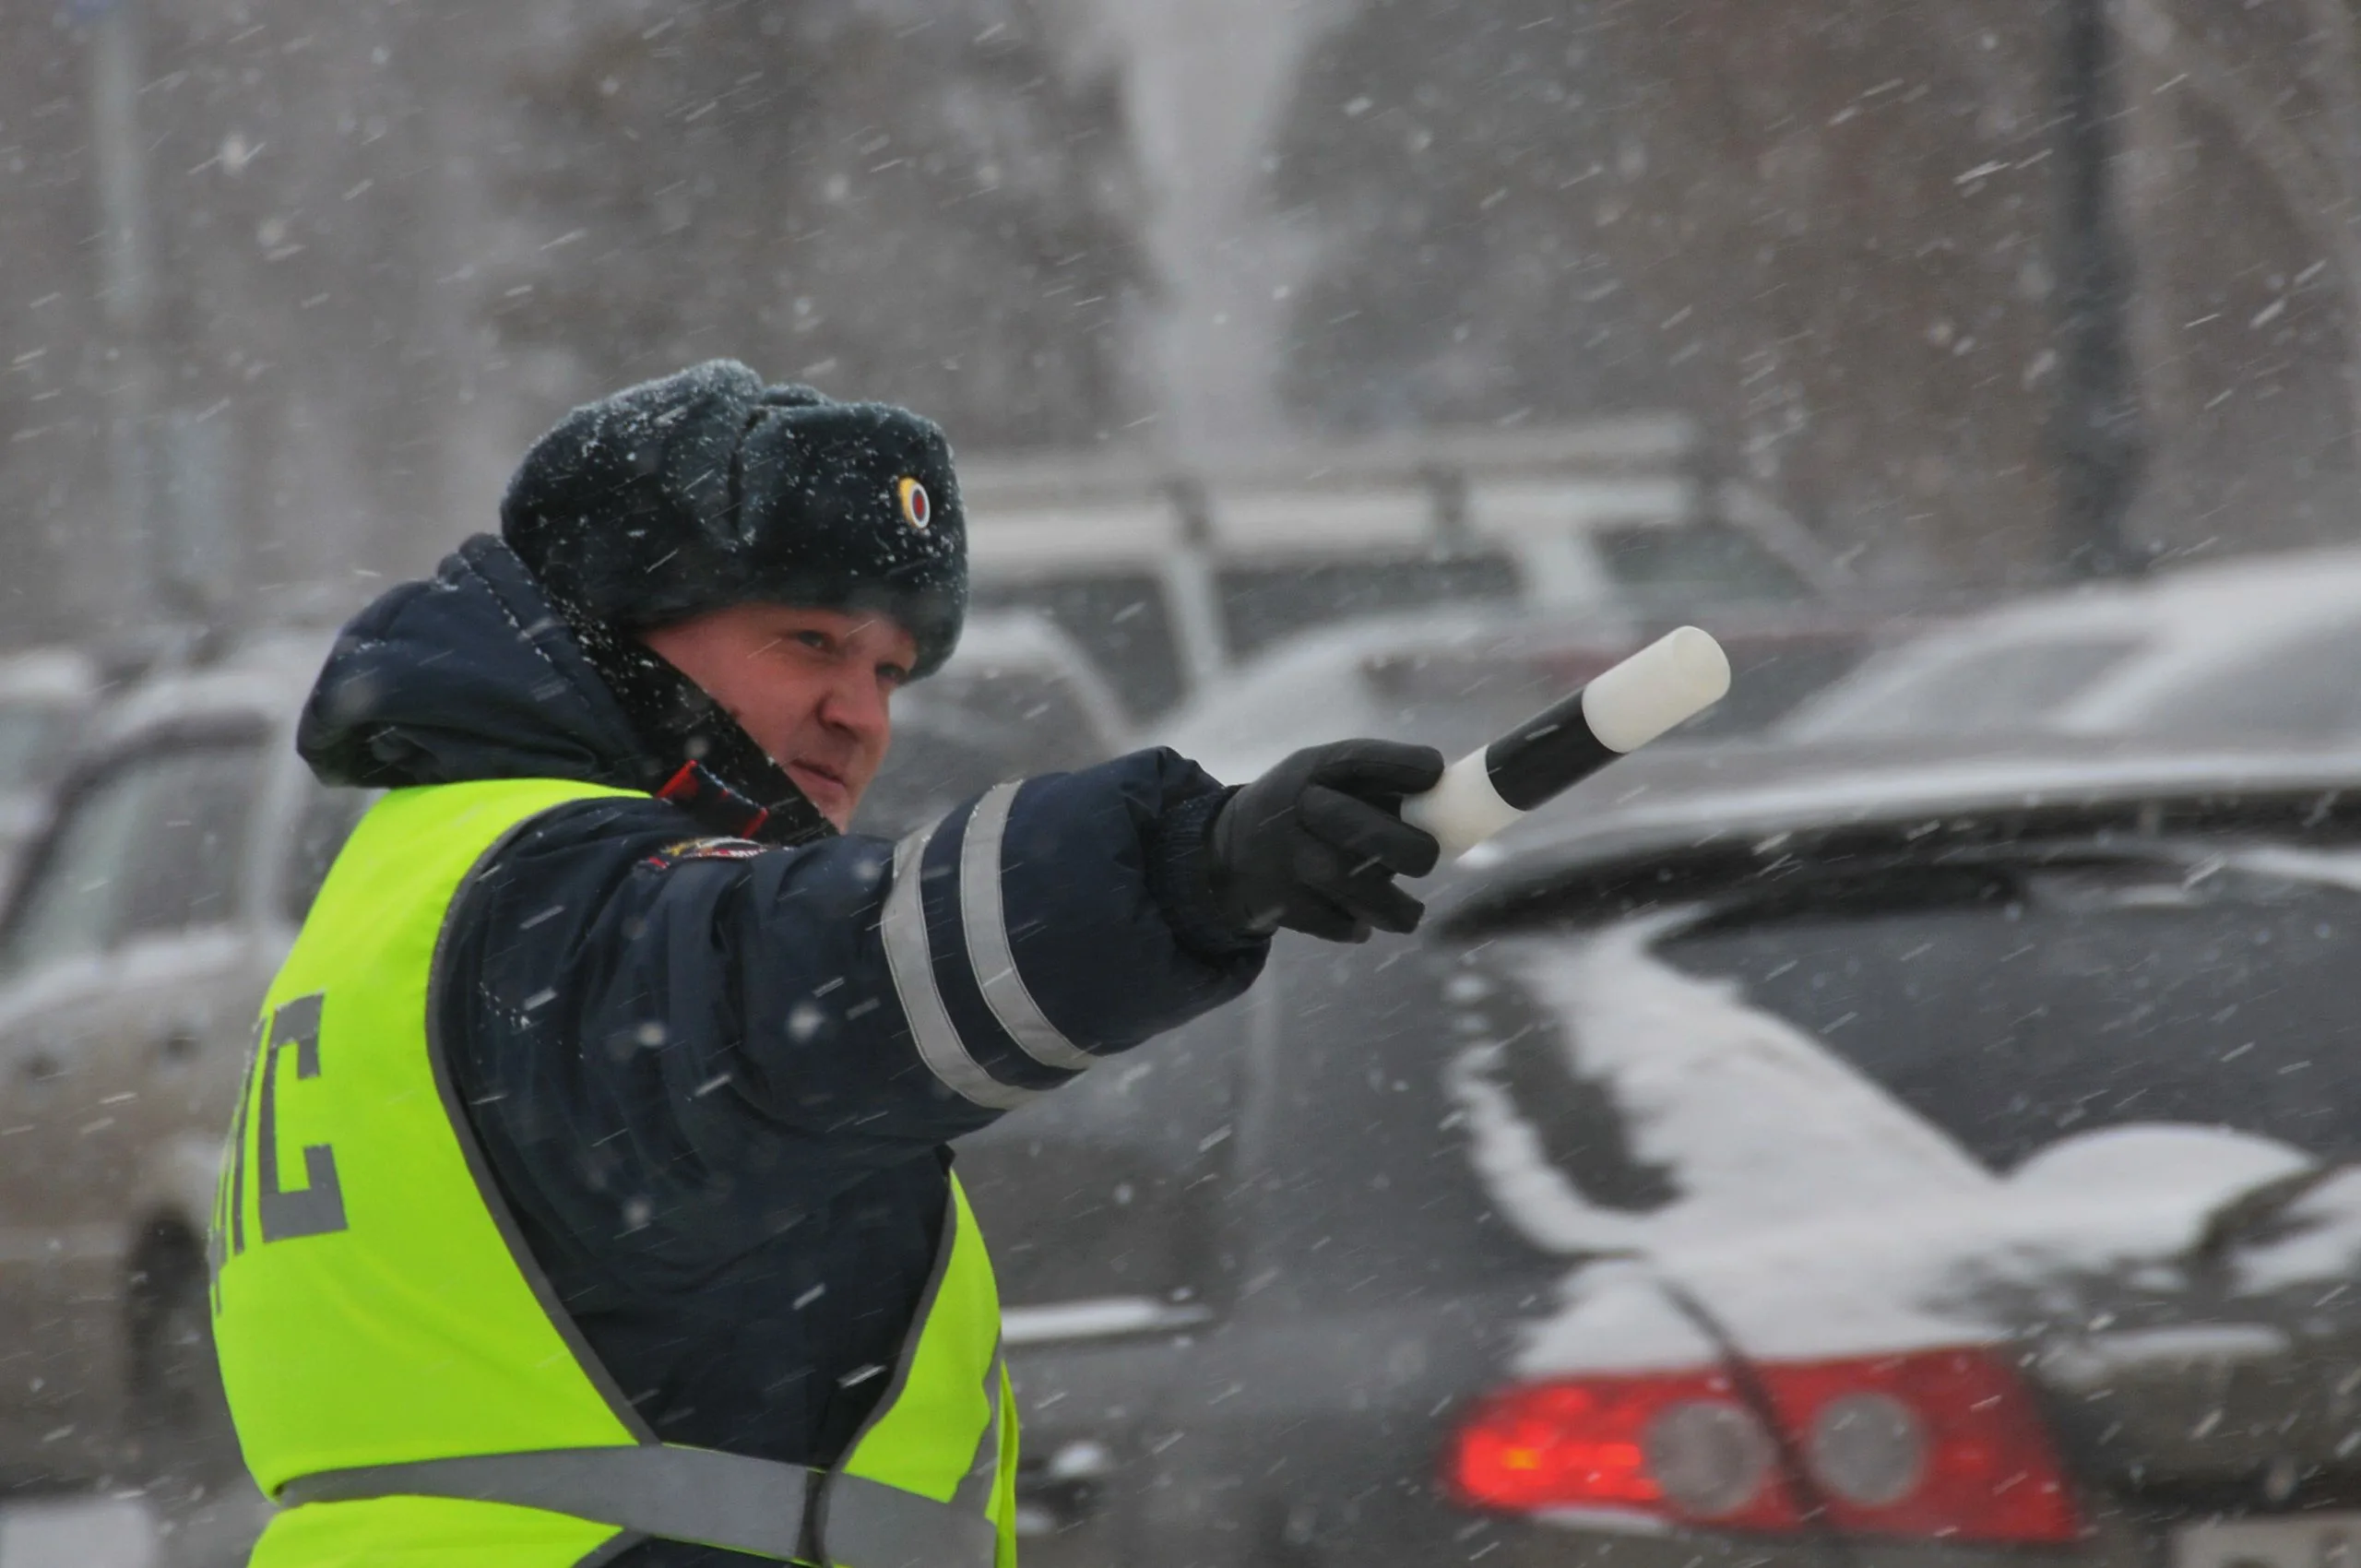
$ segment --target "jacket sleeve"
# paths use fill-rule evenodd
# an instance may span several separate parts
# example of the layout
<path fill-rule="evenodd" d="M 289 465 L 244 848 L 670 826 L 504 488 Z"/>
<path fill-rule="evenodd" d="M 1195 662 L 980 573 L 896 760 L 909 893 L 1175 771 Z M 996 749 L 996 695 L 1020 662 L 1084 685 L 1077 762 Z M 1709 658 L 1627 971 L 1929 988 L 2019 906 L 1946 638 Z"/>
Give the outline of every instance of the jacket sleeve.
<path fill-rule="evenodd" d="M 1204 826 L 1227 792 L 1171 752 L 1149 751 L 1082 771 L 1001 786 L 899 843 L 852 836 L 790 849 L 696 837 L 676 808 L 651 801 L 584 802 L 544 815 L 495 854 L 455 909 L 439 969 L 447 990 L 441 1018 L 471 1102 L 519 1146 L 563 1144 L 578 1167 L 591 1147 L 692 1173 L 696 1181 L 765 1173 L 802 1204 L 822 1201 L 871 1170 L 921 1154 L 1240 994 L 1259 972 L 1268 944 L 1223 931 L 1203 891 Z"/>

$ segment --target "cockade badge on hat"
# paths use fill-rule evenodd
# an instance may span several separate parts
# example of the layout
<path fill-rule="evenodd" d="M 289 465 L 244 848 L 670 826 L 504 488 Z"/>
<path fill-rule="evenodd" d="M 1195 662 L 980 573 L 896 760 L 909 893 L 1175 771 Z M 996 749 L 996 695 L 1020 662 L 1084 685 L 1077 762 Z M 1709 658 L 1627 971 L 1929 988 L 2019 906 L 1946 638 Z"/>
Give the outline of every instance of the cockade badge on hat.
<path fill-rule="evenodd" d="M 896 488 L 898 505 L 903 519 L 913 528 L 922 530 L 929 527 L 931 512 L 930 496 L 924 485 L 915 477 L 904 476 L 897 480 Z"/>

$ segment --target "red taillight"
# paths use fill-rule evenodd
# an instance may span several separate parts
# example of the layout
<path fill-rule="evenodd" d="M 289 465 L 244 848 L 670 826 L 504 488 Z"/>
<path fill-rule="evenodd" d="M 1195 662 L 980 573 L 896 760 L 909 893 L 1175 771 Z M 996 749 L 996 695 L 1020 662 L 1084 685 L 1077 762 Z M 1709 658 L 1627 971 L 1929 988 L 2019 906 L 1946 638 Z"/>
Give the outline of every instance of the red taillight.
<path fill-rule="evenodd" d="M 1762 1378 L 1783 1425 L 1794 1437 L 1835 1526 L 1846 1531 L 2009 1541 L 2061 1541 L 2074 1538 L 2082 1528 L 2059 1463 L 2031 1398 L 2012 1372 L 1981 1350 L 1954 1349 L 1852 1360 L 1763 1367 Z M 1898 1482 L 1904 1468 L 1895 1448 L 1917 1446 L 1916 1473 L 1907 1487 L 1862 1485 L 1884 1464 Z M 1883 1424 L 1894 1431 L 1896 1442 L 1864 1431 Z M 1918 1431 L 1902 1438 L 1900 1429 L 1914 1420 Z"/>
<path fill-rule="evenodd" d="M 2071 1540 L 2081 1529 L 2060 1467 L 2028 1395 L 2011 1372 L 1981 1351 L 1963 1348 L 1853 1360 L 1758 1366 L 1759 1391 L 1741 1392 L 1716 1372 L 1602 1376 L 1520 1386 L 1487 1398 L 1457 1431 L 1448 1463 L 1448 1484 L 1468 1505 L 1518 1512 L 1608 1508 L 1642 1511 L 1682 1522 L 1736 1530 L 1794 1531 L 1809 1520 L 1848 1533 L 2020 1542 Z M 1781 1436 L 1767 1429 L 1758 1401 L 1766 1399 Z M 1800 1464 L 1807 1498 L 1797 1498 L 1791 1468 Z"/>
<path fill-rule="evenodd" d="M 1520 1512 L 1590 1508 L 1640 1510 L 1738 1527 L 1773 1529 L 1792 1526 L 1796 1515 L 1778 1474 L 1775 1444 L 1724 1374 L 1700 1372 L 1596 1377 L 1508 1389 L 1486 1400 L 1457 1432 L 1448 1479 L 1456 1496 L 1471 1505 Z"/>

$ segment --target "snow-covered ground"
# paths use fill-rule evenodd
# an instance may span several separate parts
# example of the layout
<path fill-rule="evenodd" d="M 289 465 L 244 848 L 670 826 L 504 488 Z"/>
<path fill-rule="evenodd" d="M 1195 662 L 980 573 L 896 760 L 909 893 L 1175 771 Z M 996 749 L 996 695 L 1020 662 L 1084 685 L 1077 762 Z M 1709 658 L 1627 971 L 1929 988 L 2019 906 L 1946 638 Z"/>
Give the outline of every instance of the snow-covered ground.
<path fill-rule="evenodd" d="M 142 1499 L 104 1497 L 44 1499 L 0 1505 L 0 1568 L 240 1568 L 264 1516 L 260 1499 L 248 1494 L 164 1520 Z"/>
<path fill-rule="evenodd" d="M 103 1499 L 30 1503 L 0 1510 L 0 1568 L 42 1568 L 71 1563 L 79 1568 L 160 1568 L 155 1523 L 146 1507 L 138 1502 Z"/>

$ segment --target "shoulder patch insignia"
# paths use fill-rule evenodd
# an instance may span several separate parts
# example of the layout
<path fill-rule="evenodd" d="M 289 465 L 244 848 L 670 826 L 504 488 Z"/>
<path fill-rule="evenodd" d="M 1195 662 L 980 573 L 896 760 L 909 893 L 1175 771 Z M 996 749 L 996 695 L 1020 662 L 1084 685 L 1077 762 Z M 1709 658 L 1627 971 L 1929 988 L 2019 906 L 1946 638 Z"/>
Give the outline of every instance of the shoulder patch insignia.
<path fill-rule="evenodd" d="M 734 861 L 753 859 L 765 852 L 765 847 L 751 840 L 732 837 L 702 837 L 682 840 L 664 846 L 647 858 L 647 864 L 667 866 L 687 861 Z"/>

